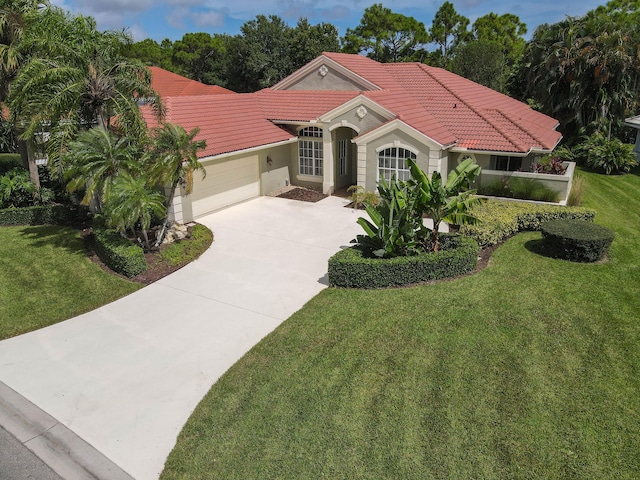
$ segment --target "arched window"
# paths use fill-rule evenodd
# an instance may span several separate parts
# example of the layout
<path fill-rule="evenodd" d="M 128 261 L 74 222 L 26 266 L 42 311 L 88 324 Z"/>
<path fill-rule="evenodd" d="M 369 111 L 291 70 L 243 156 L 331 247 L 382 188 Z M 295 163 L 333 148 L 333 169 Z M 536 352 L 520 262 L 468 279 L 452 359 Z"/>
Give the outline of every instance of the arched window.
<path fill-rule="evenodd" d="M 323 132 L 322 128 L 316 127 L 307 127 L 300 130 L 298 134 L 299 138 L 298 144 L 299 160 L 299 175 L 323 176 L 323 141 L 322 143 Z"/>
<path fill-rule="evenodd" d="M 407 158 L 416 159 L 416 154 L 407 149 L 398 147 L 393 147 L 382 150 L 378 153 L 379 172 L 379 176 L 382 176 L 388 182 L 395 176 L 397 180 L 405 181 L 411 178 L 410 170 L 406 161 Z"/>

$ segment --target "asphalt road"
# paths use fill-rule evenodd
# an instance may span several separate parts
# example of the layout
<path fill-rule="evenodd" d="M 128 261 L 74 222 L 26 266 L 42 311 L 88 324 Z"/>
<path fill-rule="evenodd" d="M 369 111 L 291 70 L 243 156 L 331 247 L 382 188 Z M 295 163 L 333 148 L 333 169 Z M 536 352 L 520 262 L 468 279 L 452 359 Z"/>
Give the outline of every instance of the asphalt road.
<path fill-rule="evenodd" d="M 0 427 L 0 480 L 64 480 L 55 473 L 34 454 L 13 436 Z"/>

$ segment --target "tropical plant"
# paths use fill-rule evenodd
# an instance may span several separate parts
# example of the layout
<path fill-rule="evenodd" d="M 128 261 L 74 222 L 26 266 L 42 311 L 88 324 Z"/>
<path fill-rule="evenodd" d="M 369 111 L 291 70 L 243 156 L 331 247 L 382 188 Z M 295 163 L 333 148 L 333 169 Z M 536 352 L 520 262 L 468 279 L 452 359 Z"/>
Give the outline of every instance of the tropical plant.
<path fill-rule="evenodd" d="M 472 224 L 477 220 L 468 210 L 480 201 L 474 196 L 476 190 L 470 190 L 470 184 L 480 173 L 481 169 L 470 157 L 460 163 L 455 169 L 450 172 L 444 184 L 439 172 L 433 172 L 431 179 L 424 173 L 412 159 L 407 159 L 412 177 L 407 183 L 419 192 L 416 204 L 416 211 L 420 218 L 425 215 L 431 218 L 434 224 L 430 237 L 432 250 L 437 252 L 439 248 L 439 226 L 442 221 L 457 225 Z"/>
<path fill-rule="evenodd" d="M 142 166 L 138 160 L 141 156 L 140 149 L 133 144 L 129 138 L 123 136 L 119 137 L 105 129 L 99 127 L 95 127 L 89 130 L 81 132 L 77 139 L 70 143 L 65 162 L 70 165 L 65 175 L 68 181 L 67 187 L 69 191 L 83 190 L 84 194 L 81 204 L 88 205 L 94 201 L 97 210 L 101 212 L 104 201 L 118 176 L 123 173 L 133 173 L 141 171 Z"/>
<path fill-rule="evenodd" d="M 638 165 L 637 157 L 633 149 L 633 145 L 624 143 L 617 138 L 608 138 L 601 133 L 597 132 L 589 136 L 584 136 L 582 142 L 575 146 L 572 152 L 576 160 L 597 171 L 601 171 L 608 175 L 614 173 L 627 173 L 634 167 Z"/>
<path fill-rule="evenodd" d="M 151 188 L 148 184 L 147 178 L 143 175 L 135 177 L 124 171 L 116 179 L 106 198 L 104 213 L 107 226 L 121 232 L 131 230 L 135 238 L 139 238 L 137 230 L 137 226 L 141 232 L 143 246 L 148 253 L 152 248 L 148 233 L 153 217 L 161 218 L 165 211 L 164 196 L 158 191 Z"/>
<path fill-rule="evenodd" d="M 122 134 L 131 138 L 142 139 L 146 133 L 146 126 L 140 114 L 138 100 L 154 102 L 158 95 L 150 86 L 150 72 L 139 62 L 125 60 L 121 55 L 122 47 L 131 40 L 122 32 L 99 32 L 94 21 L 91 17 L 71 16 L 60 9 L 50 8 L 42 13 L 39 23 L 48 45 L 47 49 L 38 47 L 27 63 L 21 68 L 12 84 L 9 100 L 11 112 L 22 131 L 20 137 L 25 140 L 30 139 L 46 125 L 50 133 L 50 138 L 46 145 L 49 162 L 60 175 L 64 170 L 64 165 L 60 164 L 70 141 L 74 140 L 78 132 L 96 125 L 102 128 L 116 129 Z M 154 104 L 160 114 L 159 103 Z"/>
<path fill-rule="evenodd" d="M 555 156 L 546 155 L 533 165 L 533 168 L 536 173 L 552 174 L 557 175 L 562 175 L 566 172 L 566 168 L 563 163 L 562 158 Z"/>
<path fill-rule="evenodd" d="M 380 201 L 376 207 L 368 203 L 364 203 L 366 211 L 372 221 L 361 217 L 357 221 L 365 231 L 367 235 L 358 235 L 351 243 L 357 243 L 365 252 L 381 258 L 389 258 L 399 256 L 415 255 L 425 251 L 422 240 L 429 235 L 423 223 L 421 216 L 416 214 L 417 190 L 410 188 L 406 182 L 397 181 L 394 177 L 389 185 L 382 176 L 378 188 Z"/>
<path fill-rule="evenodd" d="M 0 208 L 33 206 L 34 202 L 35 185 L 30 181 L 29 172 L 22 168 L 15 168 L 0 177 Z"/>
<path fill-rule="evenodd" d="M 351 207 L 355 209 L 359 209 L 364 206 L 365 202 L 375 207 L 379 202 L 379 198 L 377 194 L 373 192 L 366 191 L 363 186 L 359 185 L 352 185 L 346 190 L 352 194 L 348 197 L 352 203 Z"/>
<path fill-rule="evenodd" d="M 202 140 L 194 140 L 200 129 L 196 128 L 187 133 L 182 126 L 167 122 L 154 129 L 152 133 L 152 145 L 147 154 L 148 162 L 151 166 L 151 178 L 163 186 L 168 185 L 170 188 L 166 203 L 163 227 L 157 238 L 155 246 L 159 246 L 163 239 L 169 222 L 169 214 L 177 186 L 182 184 L 186 194 L 190 194 L 193 187 L 193 174 L 197 171 L 201 171 L 203 179 L 207 172 L 198 160 L 198 151 L 206 148 L 206 142 Z"/>

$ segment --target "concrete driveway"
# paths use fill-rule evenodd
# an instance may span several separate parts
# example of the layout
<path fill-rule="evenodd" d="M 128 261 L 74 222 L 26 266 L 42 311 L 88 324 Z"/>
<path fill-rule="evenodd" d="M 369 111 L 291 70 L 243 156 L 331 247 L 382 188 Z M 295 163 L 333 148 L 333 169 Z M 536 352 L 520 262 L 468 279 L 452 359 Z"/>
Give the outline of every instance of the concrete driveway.
<path fill-rule="evenodd" d="M 124 471 L 119 479 L 129 475 L 140 480 L 157 478 L 181 428 L 197 404 L 218 378 L 253 346 L 326 286 L 327 259 L 362 231 L 355 221 L 363 213 L 344 208 L 345 200 L 333 196 L 314 204 L 269 197 L 261 197 L 199 219 L 214 232 L 215 240 L 211 248 L 197 261 L 148 287 L 99 309 L 47 328 L 0 342 L 0 381 L 7 385 L 10 397 L 14 391 L 53 417 L 39 423 L 44 433 L 63 428 L 63 437 L 75 434 Z M 15 407 L 13 411 L 26 411 L 25 418 L 31 416 L 29 408 Z M 62 449 L 75 450 L 68 441 Z M 0 387 L 0 407 L 4 396 Z"/>

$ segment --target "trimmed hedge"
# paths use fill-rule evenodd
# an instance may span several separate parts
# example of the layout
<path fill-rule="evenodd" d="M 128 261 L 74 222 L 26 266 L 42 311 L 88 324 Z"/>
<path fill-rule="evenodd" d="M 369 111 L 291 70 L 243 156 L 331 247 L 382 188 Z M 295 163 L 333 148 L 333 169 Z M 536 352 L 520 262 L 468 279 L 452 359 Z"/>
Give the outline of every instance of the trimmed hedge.
<path fill-rule="evenodd" d="M 113 231 L 94 228 L 93 232 L 95 243 L 95 251 L 102 261 L 113 270 L 128 277 L 133 277 L 147 270 L 148 266 L 142 248 L 134 244 Z"/>
<path fill-rule="evenodd" d="M 9 171 L 15 168 L 24 168 L 23 165 L 20 154 L 6 153 L 2 153 L 0 156 L 0 175 L 3 175 Z"/>
<path fill-rule="evenodd" d="M 51 224 L 60 225 L 72 224 L 75 222 L 86 220 L 88 213 L 88 209 L 80 207 L 74 207 L 63 205 L 44 205 L 46 206 L 0 209 L 0 225 L 42 225 Z"/>
<path fill-rule="evenodd" d="M 605 256 L 614 238 L 614 233 L 608 228 L 583 220 L 569 220 L 564 219 L 545 222 L 541 227 L 544 244 L 554 256 L 568 260 L 582 262 L 593 262 L 599 260 Z"/>
<path fill-rule="evenodd" d="M 328 274 L 330 285 L 351 288 L 361 288 L 365 289 L 398 286 L 457 276 L 468 272 L 476 268 L 479 248 L 477 243 L 473 239 L 459 235 L 441 234 L 441 248 L 438 252 L 426 253 L 415 256 L 395 257 L 386 259 L 365 257 L 362 250 L 356 246 L 339 251 L 329 259 Z"/>
<path fill-rule="evenodd" d="M 574 219 L 592 222 L 596 214 L 594 210 L 578 207 L 572 207 L 515 202 L 488 200 L 473 208 L 470 213 L 478 219 L 479 223 L 475 225 L 463 225 L 460 229 L 460 233 L 475 239 L 481 247 L 497 244 L 520 231 L 533 230 L 540 230 L 541 224 L 547 221 L 557 219 Z"/>

